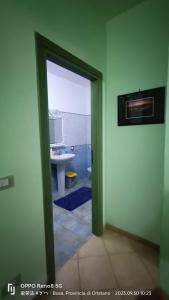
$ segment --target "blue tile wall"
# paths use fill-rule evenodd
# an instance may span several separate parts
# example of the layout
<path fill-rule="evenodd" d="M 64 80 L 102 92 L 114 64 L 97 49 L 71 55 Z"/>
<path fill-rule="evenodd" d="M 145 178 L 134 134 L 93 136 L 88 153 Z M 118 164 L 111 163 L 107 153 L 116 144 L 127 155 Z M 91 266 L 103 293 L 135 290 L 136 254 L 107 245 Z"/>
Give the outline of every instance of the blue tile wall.
<path fill-rule="evenodd" d="M 85 145 L 68 146 L 64 148 L 59 148 L 59 150 L 58 150 L 60 154 L 67 153 L 73 153 L 75 154 L 75 158 L 68 164 L 66 166 L 66 171 L 73 171 L 77 173 L 78 174 L 77 179 L 82 179 L 88 176 L 87 168 L 91 166 L 91 145 L 89 144 L 83 144 Z M 57 174 L 56 165 L 52 165 L 51 169 L 52 177 L 52 188 L 53 190 L 57 190 Z"/>
<path fill-rule="evenodd" d="M 67 165 L 66 166 L 66 171 L 74 171 L 78 173 L 78 178 L 81 179 L 87 177 L 88 174 L 87 169 L 90 165 L 91 167 L 91 145 L 76 145 L 78 146 L 70 147 L 66 147 L 65 152 L 66 153 L 73 153 L 75 154 L 75 158 Z"/>

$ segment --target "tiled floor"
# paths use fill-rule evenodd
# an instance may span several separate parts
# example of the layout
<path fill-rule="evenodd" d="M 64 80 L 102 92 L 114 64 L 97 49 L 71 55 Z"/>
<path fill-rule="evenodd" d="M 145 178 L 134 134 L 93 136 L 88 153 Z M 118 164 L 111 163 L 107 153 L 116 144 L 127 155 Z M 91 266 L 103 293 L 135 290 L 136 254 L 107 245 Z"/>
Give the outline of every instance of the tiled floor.
<path fill-rule="evenodd" d="M 53 204 L 53 210 L 54 232 L 55 266 L 57 270 L 64 265 L 64 264 L 70 257 L 74 255 L 79 248 L 91 237 L 92 227 L 92 213 L 91 200 L 87 201 L 87 202 L 71 212 Z M 86 177 L 86 179 L 79 181 L 76 186 L 70 189 L 67 189 L 65 195 L 66 195 L 78 189 L 83 186 L 87 186 L 90 187 L 91 185 L 90 181 Z M 59 198 L 58 192 L 53 192 L 53 201 Z"/>
<path fill-rule="evenodd" d="M 78 251 L 72 258 L 68 260 L 64 266 L 60 270 L 56 272 L 56 282 L 63 284 L 63 293 L 81 291 L 92 293 L 92 291 L 98 291 L 106 293 L 111 292 L 110 296 L 106 296 L 90 295 L 86 296 L 82 295 L 77 295 L 57 296 L 57 299 L 71 299 L 75 300 L 94 299 L 130 299 L 132 300 L 136 298 L 135 296 L 114 295 L 118 291 L 128 291 L 151 290 L 158 286 L 158 252 L 138 242 L 129 239 L 119 234 L 107 230 L 102 237 L 92 236 Z M 45 299 L 53 299 L 53 296 L 49 296 Z"/>
<path fill-rule="evenodd" d="M 63 291 L 64 296 L 53 296 L 51 291 L 51 295 L 44 298 L 51 299 L 55 298 L 71 300 L 98 299 L 129 299 L 133 300 L 137 296 L 129 295 L 127 296 L 115 295 L 116 291 L 132 292 L 130 291 L 149 290 L 154 289 L 158 284 L 158 253 L 149 247 L 121 235 L 112 231 L 106 231 L 102 237 L 97 237 L 91 234 L 91 200 L 83 205 L 71 212 L 68 211 L 53 204 L 55 251 L 56 283 L 62 283 L 64 288 L 56 291 Z M 83 186 L 90 186 L 90 182 L 87 179 L 80 182 L 72 189 L 65 192 L 69 193 Z M 101 293 L 101 295 L 78 295 L 79 291 L 87 292 L 92 294 L 92 290 Z M 57 193 L 53 193 L 53 199 L 58 199 Z M 69 294 L 65 296 L 67 290 Z M 103 295 L 105 293 L 108 295 Z"/>

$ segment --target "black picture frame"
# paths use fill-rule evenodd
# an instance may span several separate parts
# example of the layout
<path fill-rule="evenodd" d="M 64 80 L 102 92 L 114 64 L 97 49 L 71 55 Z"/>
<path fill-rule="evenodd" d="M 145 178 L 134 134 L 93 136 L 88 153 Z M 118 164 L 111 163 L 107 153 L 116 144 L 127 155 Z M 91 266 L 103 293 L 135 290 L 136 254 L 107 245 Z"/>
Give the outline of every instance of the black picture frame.
<path fill-rule="evenodd" d="M 151 89 L 118 96 L 118 126 L 138 125 L 149 124 L 155 124 L 164 123 L 165 98 L 165 87 L 160 87 Z"/>

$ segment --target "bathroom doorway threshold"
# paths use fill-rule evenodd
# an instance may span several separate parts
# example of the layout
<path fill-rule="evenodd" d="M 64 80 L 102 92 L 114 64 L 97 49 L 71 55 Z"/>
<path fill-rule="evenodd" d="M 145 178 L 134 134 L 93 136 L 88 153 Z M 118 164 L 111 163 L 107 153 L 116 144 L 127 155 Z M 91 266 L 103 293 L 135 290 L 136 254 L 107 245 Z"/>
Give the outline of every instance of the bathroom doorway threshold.
<path fill-rule="evenodd" d="M 49 135 L 48 110 L 47 76 L 47 72 L 46 61 L 48 60 L 74 72 L 90 80 L 91 82 L 91 134 L 92 156 L 92 233 L 98 236 L 103 233 L 103 210 L 102 187 L 102 73 L 84 62 L 39 34 L 35 33 L 37 64 L 38 93 L 39 109 L 39 120 L 40 134 L 41 156 L 42 172 L 43 194 L 44 215 L 45 233 L 46 258 L 47 278 L 48 283 L 55 283 L 55 270 L 54 247 L 53 220 L 52 205 L 51 169 L 50 162 L 50 155 L 49 146 L 50 142 Z"/>

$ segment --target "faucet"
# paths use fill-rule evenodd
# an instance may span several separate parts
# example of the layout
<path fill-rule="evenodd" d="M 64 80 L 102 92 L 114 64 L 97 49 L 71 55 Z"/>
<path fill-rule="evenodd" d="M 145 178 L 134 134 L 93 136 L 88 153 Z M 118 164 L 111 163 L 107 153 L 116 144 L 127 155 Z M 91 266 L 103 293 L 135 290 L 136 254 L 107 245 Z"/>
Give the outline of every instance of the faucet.
<path fill-rule="evenodd" d="M 50 153 L 51 157 L 53 155 L 60 155 L 60 151 L 58 150 L 53 150 L 51 147 L 50 149 Z"/>

